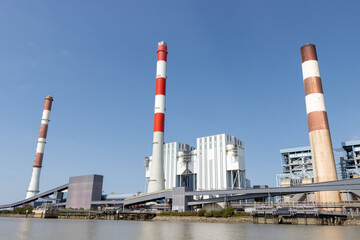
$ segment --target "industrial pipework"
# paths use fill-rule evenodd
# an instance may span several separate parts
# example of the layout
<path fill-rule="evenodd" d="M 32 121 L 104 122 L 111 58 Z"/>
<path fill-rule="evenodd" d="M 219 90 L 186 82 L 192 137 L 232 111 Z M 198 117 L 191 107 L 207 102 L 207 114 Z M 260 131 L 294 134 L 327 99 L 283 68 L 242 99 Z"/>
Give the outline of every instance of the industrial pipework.
<path fill-rule="evenodd" d="M 164 158 L 163 154 L 164 136 L 164 129 L 165 107 L 166 76 L 167 56 L 167 45 L 164 41 L 158 42 L 157 61 L 156 84 L 156 88 L 154 116 L 154 126 L 153 143 L 152 162 L 147 192 L 149 193 L 164 190 L 165 186 L 164 179 Z"/>
<path fill-rule="evenodd" d="M 32 175 L 29 186 L 28 191 L 27 189 L 26 199 L 34 196 L 39 193 L 39 189 L 40 173 L 41 171 L 44 152 L 49 121 L 50 121 L 50 116 L 53 99 L 51 96 L 46 96 L 45 101 L 44 108 L 42 117 L 40 129 L 37 145 L 35 158 L 33 168 Z"/>
<path fill-rule="evenodd" d="M 315 45 L 311 44 L 307 44 L 301 47 L 301 55 L 303 78 L 305 93 L 306 108 L 307 114 L 309 132 L 314 178 L 315 183 L 322 182 L 333 181 L 337 180 L 337 176 L 330 133 L 322 86 L 318 62 Z M 315 198 L 317 202 L 336 202 L 340 201 L 340 196 L 338 191 L 327 191 L 325 192 L 320 192 L 315 194 Z"/>

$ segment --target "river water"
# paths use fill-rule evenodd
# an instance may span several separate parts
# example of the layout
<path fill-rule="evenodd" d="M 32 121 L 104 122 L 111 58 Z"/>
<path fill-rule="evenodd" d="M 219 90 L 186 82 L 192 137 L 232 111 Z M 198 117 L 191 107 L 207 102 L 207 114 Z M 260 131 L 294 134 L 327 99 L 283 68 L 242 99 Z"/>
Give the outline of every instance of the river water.
<path fill-rule="evenodd" d="M 0 218 L 0 240 L 7 240 L 88 240 L 97 239 L 101 240 L 134 239 L 165 240 L 169 239 L 173 240 L 198 239 L 234 239 L 238 240 L 247 239 L 251 240 L 272 239 L 280 240 L 287 239 L 295 240 L 300 239 L 334 240 L 359 239 L 360 235 L 360 227 L 352 226 L 309 226 L 277 225 L 247 224 L 213 223 L 152 222 L 132 221 L 79 220 L 49 219 L 4 218 Z"/>

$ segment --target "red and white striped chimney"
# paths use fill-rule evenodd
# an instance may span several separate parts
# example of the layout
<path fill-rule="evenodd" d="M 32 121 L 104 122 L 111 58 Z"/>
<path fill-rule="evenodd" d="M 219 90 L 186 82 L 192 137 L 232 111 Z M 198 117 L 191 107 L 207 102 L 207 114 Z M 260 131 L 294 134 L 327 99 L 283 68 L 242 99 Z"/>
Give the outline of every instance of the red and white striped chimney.
<path fill-rule="evenodd" d="M 154 116 L 154 128 L 153 143 L 152 162 L 150 171 L 150 175 L 147 192 L 149 193 L 164 190 L 165 186 L 164 179 L 164 158 L 163 154 L 164 134 L 165 103 L 166 80 L 167 76 L 166 74 L 167 58 L 167 47 L 166 42 L 162 41 L 158 43 L 157 60 L 156 84 L 156 88 Z"/>
<path fill-rule="evenodd" d="M 337 180 L 337 176 L 330 133 L 322 86 L 318 62 L 315 45 L 311 44 L 307 44 L 301 47 L 301 54 L 303 78 L 305 93 L 306 106 L 308 122 L 309 134 L 311 149 L 314 179 L 315 182 L 324 182 Z M 317 202 L 336 202 L 340 201 L 339 191 L 327 191 L 325 192 L 319 192 L 314 195 Z"/>
<path fill-rule="evenodd" d="M 44 108 L 42 117 L 40 129 L 37 145 L 35 158 L 33 168 L 32 175 L 28 190 L 27 189 L 26 199 L 34 196 L 39 193 L 39 189 L 40 173 L 42 166 L 45 145 L 46 143 L 46 139 L 51 110 L 53 99 L 51 96 L 46 96 L 45 101 Z"/>

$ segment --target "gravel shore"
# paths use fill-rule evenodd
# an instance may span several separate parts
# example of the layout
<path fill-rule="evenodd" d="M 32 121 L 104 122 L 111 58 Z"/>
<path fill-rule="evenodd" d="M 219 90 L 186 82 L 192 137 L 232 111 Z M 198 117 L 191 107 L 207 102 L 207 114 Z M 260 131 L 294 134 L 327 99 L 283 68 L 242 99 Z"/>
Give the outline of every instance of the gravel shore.
<path fill-rule="evenodd" d="M 215 223 L 232 223 L 245 224 L 249 224 L 253 223 L 253 221 L 252 216 L 233 217 L 227 218 L 220 218 L 210 217 L 212 218 L 193 216 L 157 216 L 150 221 L 178 222 L 194 222 Z M 360 226 L 360 218 L 350 218 L 345 221 L 343 225 L 346 226 Z"/>
<path fill-rule="evenodd" d="M 344 222 L 344 226 L 360 226 L 360 217 L 355 217 L 357 218 L 349 218 Z"/>

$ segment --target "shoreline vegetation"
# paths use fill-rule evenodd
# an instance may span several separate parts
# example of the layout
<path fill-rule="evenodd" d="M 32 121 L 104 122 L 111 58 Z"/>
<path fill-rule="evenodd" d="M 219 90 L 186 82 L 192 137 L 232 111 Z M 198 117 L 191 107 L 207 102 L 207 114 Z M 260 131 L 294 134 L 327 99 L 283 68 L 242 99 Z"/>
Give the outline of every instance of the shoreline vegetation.
<path fill-rule="evenodd" d="M 33 207 L 30 205 L 29 205 L 22 207 L 18 207 L 14 208 L 11 210 L 1 210 L 0 213 L 1 216 L 9 214 L 12 215 L 22 215 L 31 214 L 33 210 Z"/>
<path fill-rule="evenodd" d="M 154 218 L 150 220 L 152 221 L 173 222 L 192 222 L 213 223 L 229 223 L 248 224 L 252 224 L 253 220 L 252 216 L 243 216 L 235 217 L 237 216 L 230 217 L 224 218 L 226 217 L 213 217 L 209 218 L 209 217 L 189 216 L 173 216 L 169 215 L 171 216 L 157 216 Z"/>
<path fill-rule="evenodd" d="M 214 210 L 206 211 L 208 210 L 201 209 L 197 211 L 175 212 L 171 211 L 167 212 L 161 212 L 156 215 L 159 216 L 195 216 L 211 218 L 212 217 L 224 217 L 226 218 L 234 216 L 236 217 L 245 216 L 253 216 L 249 213 L 241 212 L 235 212 L 233 208 L 234 207 L 229 206 L 221 210 Z"/>
<path fill-rule="evenodd" d="M 251 214 L 243 212 L 234 212 L 233 207 L 228 207 L 221 210 L 215 210 L 207 211 L 202 209 L 198 211 L 194 212 L 160 212 L 153 218 L 149 221 L 177 222 L 191 222 L 214 223 L 226 223 L 249 224 L 253 224 L 253 219 Z M 6 210 L 0 211 L 0 217 L 28 218 L 34 218 L 34 213 L 31 206 L 24 206 L 26 207 L 15 208 L 12 210 Z M 344 222 L 343 226 L 360 226 L 360 217 L 352 217 L 354 218 L 349 218 Z M 83 217 L 77 216 L 73 216 L 67 219 L 88 219 Z M 66 219 L 62 217 L 58 217 L 62 219 Z"/>
<path fill-rule="evenodd" d="M 248 223 L 253 223 L 253 219 L 251 213 L 239 212 L 234 212 L 234 210 L 231 206 L 225 208 L 221 210 L 213 210 L 207 211 L 201 208 L 199 211 L 193 212 L 162 212 L 158 213 L 156 217 L 151 220 L 152 221 L 180 222 L 196 222 L 219 223 L 243 223 L 241 224 Z"/>

